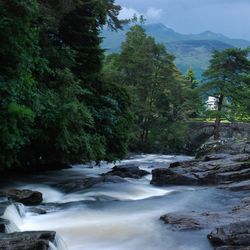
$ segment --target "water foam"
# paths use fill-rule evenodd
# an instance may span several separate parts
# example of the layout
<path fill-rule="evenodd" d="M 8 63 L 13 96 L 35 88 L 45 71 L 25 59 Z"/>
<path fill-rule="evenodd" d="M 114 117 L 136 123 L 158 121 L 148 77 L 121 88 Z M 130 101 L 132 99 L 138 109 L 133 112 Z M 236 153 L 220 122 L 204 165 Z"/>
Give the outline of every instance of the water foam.
<path fill-rule="evenodd" d="M 22 213 L 24 213 L 23 208 L 22 206 L 16 205 L 15 204 L 11 204 L 11 205 L 7 207 L 2 217 L 2 218 L 10 221 L 10 223 L 8 229 L 11 232 L 21 231 L 18 228 L 23 224 Z"/>
<path fill-rule="evenodd" d="M 57 250 L 68 250 L 68 248 L 65 242 L 62 238 L 63 237 L 61 237 L 57 234 L 56 233 L 55 241 L 55 245 Z"/>

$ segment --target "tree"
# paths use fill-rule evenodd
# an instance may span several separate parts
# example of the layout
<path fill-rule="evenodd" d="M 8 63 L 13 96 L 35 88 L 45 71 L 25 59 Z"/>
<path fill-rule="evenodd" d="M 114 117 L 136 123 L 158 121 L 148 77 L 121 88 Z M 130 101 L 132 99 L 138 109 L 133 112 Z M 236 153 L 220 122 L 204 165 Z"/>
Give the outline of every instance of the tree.
<path fill-rule="evenodd" d="M 122 75 L 124 84 L 128 85 L 135 89 L 136 96 L 135 99 L 136 104 L 134 108 L 140 132 L 140 140 L 143 144 L 147 143 L 149 134 L 156 121 L 160 119 L 161 115 L 161 108 L 158 106 L 160 99 L 167 97 L 167 93 L 164 93 L 167 85 L 173 77 L 174 68 L 173 59 L 175 58 L 167 53 L 164 46 L 160 44 L 157 44 L 153 38 L 146 35 L 144 29 L 140 26 L 136 25 L 128 32 L 126 41 L 122 44 L 122 48 L 119 60 L 119 65 Z"/>
<path fill-rule="evenodd" d="M 122 44 L 121 53 L 109 55 L 106 59 L 104 68 L 107 79 L 114 79 L 128 89 L 132 98 L 132 110 L 134 114 L 134 123 L 132 141 L 133 149 L 148 150 L 161 141 L 162 147 L 168 143 L 166 139 L 163 143 L 162 138 L 167 138 L 166 133 L 171 133 L 175 135 L 173 123 L 183 122 L 195 112 L 193 110 L 195 98 L 194 99 L 196 89 L 192 89 L 192 83 L 182 76 L 174 64 L 174 57 L 167 52 L 165 46 L 161 44 L 157 44 L 153 38 L 146 35 L 145 31 L 140 25 L 134 25 L 127 34 L 126 41 Z"/>
<path fill-rule="evenodd" d="M 102 27 L 107 24 L 113 29 L 119 29 L 123 22 L 118 19 L 120 6 L 115 4 L 114 0 L 45 0 L 0 0 L 0 39 L 2 47 L 0 49 L 0 93 L 1 97 L 0 106 L 0 170 L 11 168 L 20 167 L 33 170 L 37 167 L 42 168 L 47 167 L 51 168 L 67 164 L 79 163 L 88 161 L 113 160 L 124 157 L 127 149 L 128 133 L 130 126 L 130 98 L 124 88 L 105 79 L 102 74 L 103 51 L 100 47 L 101 40 L 100 33 Z"/>
<path fill-rule="evenodd" d="M 189 68 L 186 73 L 186 78 L 191 84 L 191 88 L 193 88 L 193 89 L 197 87 L 198 83 L 198 81 L 196 79 L 195 73 L 192 68 Z"/>
<path fill-rule="evenodd" d="M 0 41 L 1 45 L 0 52 L 0 137 L 0 170 L 3 168 L 10 168 L 17 163 L 17 156 L 23 146 L 29 143 L 31 136 L 34 131 L 32 126 L 35 118 L 36 94 L 36 81 L 31 72 L 37 67 L 39 49 L 38 42 L 38 33 L 36 29 L 33 25 L 37 17 L 38 7 L 35 0 L 0 0 Z"/>
<path fill-rule="evenodd" d="M 233 49 L 228 49 L 221 52 L 217 51 L 214 51 L 211 59 L 209 68 L 204 72 L 203 76 L 204 78 L 203 93 L 207 95 L 215 97 L 217 101 L 216 105 L 217 109 L 215 113 L 214 135 L 214 139 L 220 139 L 220 126 L 221 120 L 224 116 L 229 119 L 234 117 L 235 114 L 233 112 L 242 101 L 244 99 L 246 89 L 249 89 L 249 84 L 247 78 L 250 72 L 250 63 L 248 59 L 249 50 L 245 49 L 231 48 Z"/>

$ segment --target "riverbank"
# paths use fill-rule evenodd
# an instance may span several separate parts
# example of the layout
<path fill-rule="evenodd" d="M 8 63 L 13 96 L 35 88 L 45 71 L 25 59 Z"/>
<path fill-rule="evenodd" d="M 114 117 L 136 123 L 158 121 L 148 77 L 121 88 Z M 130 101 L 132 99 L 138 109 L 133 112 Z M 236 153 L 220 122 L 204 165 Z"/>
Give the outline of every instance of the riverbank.
<path fill-rule="evenodd" d="M 62 249 L 66 247 L 70 250 L 92 249 L 97 250 L 109 249 L 122 250 L 152 249 L 163 250 L 169 249 L 184 250 L 188 249 L 197 250 L 208 250 L 213 249 L 214 239 L 218 237 L 216 228 L 227 227 L 228 224 L 246 220 L 249 213 L 249 205 L 248 200 L 249 190 L 234 192 L 224 188 L 224 184 L 219 186 L 215 183 L 211 184 L 183 183 L 166 183 L 162 186 L 156 186 L 149 183 L 152 181 L 151 170 L 153 174 L 158 169 L 167 169 L 171 171 L 180 166 L 188 170 L 187 162 L 199 161 L 185 156 L 143 155 L 139 155 L 120 162 L 116 168 L 111 164 L 101 163 L 101 167 L 93 165 L 81 165 L 75 166 L 71 169 L 43 173 L 36 176 L 13 177 L 11 182 L 6 180 L 4 191 L 14 188 L 27 189 L 43 193 L 43 200 L 41 204 L 32 206 L 24 206 L 16 205 L 19 209 L 14 209 L 6 219 L 6 214 L 1 216 L 4 220 L 8 220 L 18 225 L 20 231 L 47 231 L 54 236 L 54 232 L 61 236 L 66 243 L 57 245 L 58 240 L 47 241 L 40 250 L 55 248 Z M 199 162 L 208 163 L 207 152 Z M 228 248 L 229 249 L 244 249 L 241 245 Z M 37 237 L 36 241 L 43 242 L 47 239 Z M 233 228 L 244 228 L 243 223 Z M 0 237 L 3 241 L 6 234 L 1 233 Z M 231 239 L 229 234 L 222 239 Z M 17 237 L 16 233 L 8 237 Z M 26 250 L 31 249 L 27 243 Z M 8 204 L 13 208 L 12 201 Z M 225 157 L 217 160 L 224 161 Z M 9 229 L 8 233 L 14 231 Z"/>
<path fill-rule="evenodd" d="M 213 246 L 217 249 L 250 249 L 250 217 L 249 219 L 250 211 L 250 142 L 246 140 L 237 142 L 230 140 L 222 140 L 209 143 L 203 146 L 198 153 L 198 157 L 194 160 L 183 162 L 176 162 L 172 164 L 167 168 L 160 168 L 152 170 L 152 179 L 151 184 L 160 185 L 194 185 L 203 186 L 212 185 L 219 189 L 225 189 L 234 192 L 245 192 L 245 197 L 238 205 L 233 207 L 228 212 L 221 208 L 217 211 L 201 211 L 203 212 L 190 211 L 184 214 L 180 213 L 172 213 L 163 215 L 161 219 L 164 223 L 172 226 L 174 230 L 184 231 L 185 230 L 200 230 L 213 227 L 215 229 L 207 235 L 208 238 Z"/>

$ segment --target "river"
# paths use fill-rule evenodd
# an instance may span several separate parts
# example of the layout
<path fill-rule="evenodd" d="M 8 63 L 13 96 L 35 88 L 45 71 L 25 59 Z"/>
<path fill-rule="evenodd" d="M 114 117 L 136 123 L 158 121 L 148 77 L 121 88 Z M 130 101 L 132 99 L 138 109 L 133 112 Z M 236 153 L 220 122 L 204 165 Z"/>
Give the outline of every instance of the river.
<path fill-rule="evenodd" d="M 165 225 L 159 220 L 160 216 L 166 213 L 173 212 L 221 210 L 226 210 L 238 202 L 241 198 L 230 192 L 209 187 L 176 186 L 158 187 L 150 185 L 151 175 L 138 179 L 126 179 L 126 182 L 118 183 L 103 183 L 80 192 L 64 193 L 52 185 L 66 179 L 73 181 L 77 178 L 89 176 L 97 176 L 110 170 L 114 165 L 101 162 L 101 166 L 87 165 L 78 165 L 66 170 L 48 172 L 35 176 L 24 176 L 16 178 L 10 183 L 5 183 L 6 187 L 26 188 L 42 192 L 44 196 L 44 202 L 40 207 L 47 210 L 47 214 L 40 215 L 30 212 L 24 208 L 24 215 L 21 221 L 15 220 L 21 231 L 42 230 L 55 230 L 61 237 L 65 243 L 60 249 L 79 250 L 192 250 L 207 250 L 213 249 L 204 235 L 209 232 L 205 230 L 195 231 L 173 231 L 170 226 Z M 189 160 L 189 156 L 157 155 L 138 155 L 122 161 L 117 164 L 136 164 L 149 172 L 154 168 L 168 166 L 171 162 Z"/>

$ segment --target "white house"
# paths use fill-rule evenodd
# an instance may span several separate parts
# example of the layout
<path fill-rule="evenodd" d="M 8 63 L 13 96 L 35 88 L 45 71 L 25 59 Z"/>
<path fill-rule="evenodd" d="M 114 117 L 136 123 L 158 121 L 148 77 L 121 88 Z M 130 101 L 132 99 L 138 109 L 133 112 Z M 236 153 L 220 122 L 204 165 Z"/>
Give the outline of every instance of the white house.
<path fill-rule="evenodd" d="M 217 103 L 218 99 L 216 97 L 210 96 L 209 95 L 207 102 L 206 100 L 206 105 L 208 110 L 216 110 L 217 108 Z"/>

